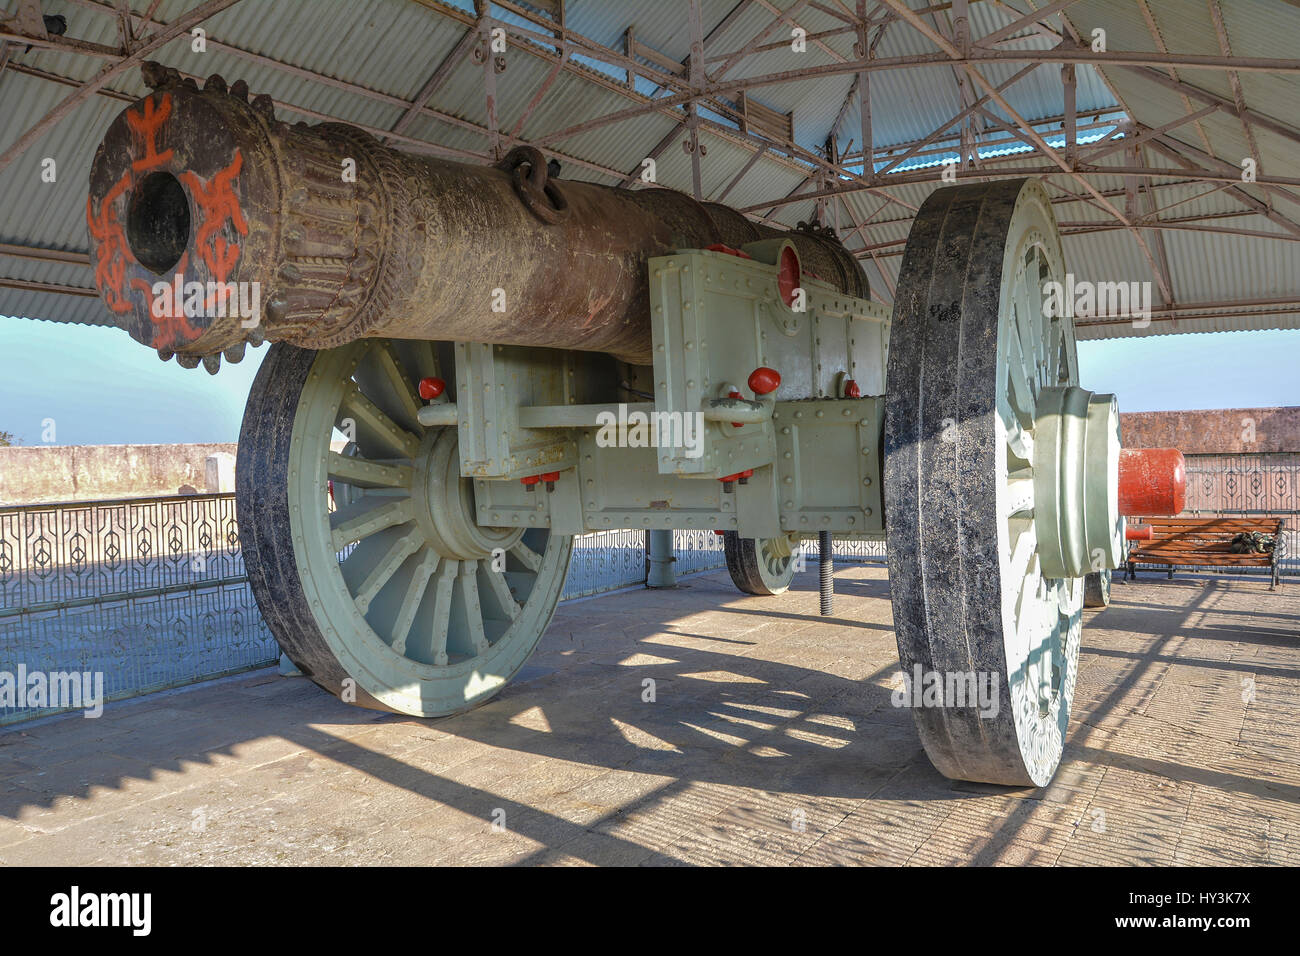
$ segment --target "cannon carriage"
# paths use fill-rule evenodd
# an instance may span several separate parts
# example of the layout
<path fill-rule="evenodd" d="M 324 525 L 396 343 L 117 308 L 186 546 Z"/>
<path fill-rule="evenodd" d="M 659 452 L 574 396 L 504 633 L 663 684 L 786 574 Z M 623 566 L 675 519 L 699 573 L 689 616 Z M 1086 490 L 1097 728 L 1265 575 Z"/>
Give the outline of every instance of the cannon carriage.
<path fill-rule="evenodd" d="M 406 155 L 345 124 L 285 125 L 267 99 L 212 76 L 203 87 L 151 63 L 144 74 L 154 92 L 119 115 L 95 157 L 87 213 L 96 283 L 117 324 L 165 358 L 210 370 L 272 342 L 249 396 L 238 448 L 237 507 L 248 575 L 269 628 L 298 668 L 327 690 L 364 705 L 435 718 L 487 701 L 521 668 L 545 631 L 561 593 L 576 534 L 612 528 L 720 530 L 733 580 L 745 593 L 779 595 L 788 589 L 802 542 L 835 534 L 886 538 L 895 624 L 903 672 L 992 675 L 997 707 L 948 700 L 914 710 L 923 745 L 939 770 L 956 779 L 1043 786 L 1060 760 L 1075 679 L 1085 594 L 1100 604 L 1122 559 L 1123 503 L 1116 399 L 1080 389 L 1072 322 L 1043 308 L 1043 288 L 1066 274 L 1051 204 L 1038 182 L 1012 179 L 938 189 L 924 204 L 911 229 L 893 310 L 872 301 L 859 263 L 821 226 L 782 231 L 667 189 L 621 190 L 555 177 L 537 150 L 517 148 L 492 168 Z M 232 299 L 260 302 L 254 315 L 228 307 Z"/>

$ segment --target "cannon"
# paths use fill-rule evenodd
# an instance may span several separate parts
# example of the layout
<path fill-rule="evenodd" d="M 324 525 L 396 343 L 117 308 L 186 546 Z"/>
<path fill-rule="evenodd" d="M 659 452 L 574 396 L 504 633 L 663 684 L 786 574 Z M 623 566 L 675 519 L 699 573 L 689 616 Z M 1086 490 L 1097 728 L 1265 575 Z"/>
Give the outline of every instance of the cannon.
<path fill-rule="evenodd" d="M 350 702 L 429 718 L 460 712 L 490 698 L 521 669 L 554 615 L 577 534 L 608 529 L 703 529 L 722 533 L 731 577 L 743 592 L 777 596 L 788 589 L 804 539 L 837 535 L 886 539 L 897 642 L 904 673 L 991 677 L 993 703 L 944 695 L 914 710 L 921 741 L 938 770 L 956 779 L 1044 786 L 1061 758 L 1075 680 L 1083 604 L 1108 601 L 1109 574 L 1122 560 L 1124 500 L 1116 399 L 1079 388 L 1073 322 L 1044 308 L 1043 287 L 1066 273 L 1050 199 L 1037 181 L 1008 180 L 940 188 L 923 203 L 909 236 L 892 311 L 871 300 L 863 270 L 829 230 L 813 222 L 788 231 L 753 223 L 733 210 L 662 188 L 617 189 L 558 177 L 538 150 L 516 147 L 494 166 L 474 166 L 398 152 L 352 126 L 281 123 L 270 100 L 213 75 L 203 84 L 148 63 L 149 95 L 125 109 L 107 131 L 93 163 L 86 213 L 96 285 L 116 324 L 167 359 L 211 371 L 270 341 L 248 400 L 238 445 L 237 510 L 249 580 L 271 633 L 306 676 Z"/>

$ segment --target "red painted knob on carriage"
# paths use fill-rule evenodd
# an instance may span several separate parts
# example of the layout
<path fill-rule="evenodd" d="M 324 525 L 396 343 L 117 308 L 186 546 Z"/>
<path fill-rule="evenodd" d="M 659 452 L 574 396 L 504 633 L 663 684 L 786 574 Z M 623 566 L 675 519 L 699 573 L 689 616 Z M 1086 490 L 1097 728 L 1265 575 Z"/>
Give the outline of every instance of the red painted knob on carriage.
<path fill-rule="evenodd" d="M 420 380 L 418 384 L 418 391 L 421 398 L 427 401 L 435 399 L 443 394 L 445 390 L 445 384 L 444 380 L 434 377 L 427 377 Z"/>
<path fill-rule="evenodd" d="M 747 382 L 750 389 L 757 395 L 761 396 L 774 391 L 780 386 L 781 380 L 780 373 L 775 369 L 759 366 L 749 376 Z"/>

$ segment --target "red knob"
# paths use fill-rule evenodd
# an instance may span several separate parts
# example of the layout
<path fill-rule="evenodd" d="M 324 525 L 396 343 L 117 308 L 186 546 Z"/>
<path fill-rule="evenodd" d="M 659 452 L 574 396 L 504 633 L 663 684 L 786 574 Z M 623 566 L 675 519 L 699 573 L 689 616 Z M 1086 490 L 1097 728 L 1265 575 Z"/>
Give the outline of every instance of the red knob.
<path fill-rule="evenodd" d="M 533 476 L 527 476 L 520 479 L 521 483 L 526 487 L 535 486 L 541 480 L 540 476 L 535 475 Z"/>
<path fill-rule="evenodd" d="M 845 382 L 845 397 L 851 399 L 857 399 L 861 397 L 861 389 L 855 380 L 850 379 Z"/>
<path fill-rule="evenodd" d="M 444 393 L 446 385 L 445 381 L 439 378 L 433 377 L 427 377 L 420 380 L 418 384 L 418 391 L 421 398 L 427 401 L 435 399 Z"/>
<path fill-rule="evenodd" d="M 765 395 L 776 390 L 780 386 L 781 380 L 780 373 L 774 369 L 760 366 L 751 373 L 747 381 L 750 388 L 756 395 Z"/>
<path fill-rule="evenodd" d="M 558 480 L 559 474 L 558 472 L 548 472 L 541 475 L 539 479 L 549 482 L 553 482 Z"/>

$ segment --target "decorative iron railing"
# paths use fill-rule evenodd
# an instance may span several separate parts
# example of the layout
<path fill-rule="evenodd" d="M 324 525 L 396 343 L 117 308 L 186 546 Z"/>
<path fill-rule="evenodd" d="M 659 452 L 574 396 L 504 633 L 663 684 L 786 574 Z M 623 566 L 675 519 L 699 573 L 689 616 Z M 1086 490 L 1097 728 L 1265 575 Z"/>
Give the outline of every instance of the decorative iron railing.
<path fill-rule="evenodd" d="M 20 665 L 29 673 L 102 673 L 104 699 L 112 700 L 272 664 L 280 653 L 255 604 L 243 566 L 233 494 L 202 494 L 0 508 L 0 675 L 16 673 Z M 605 531 L 578 537 L 563 595 L 565 599 L 588 596 L 645 582 L 645 536 L 643 531 Z M 682 576 L 725 566 L 721 538 L 707 531 L 676 532 L 676 573 Z M 6 703 L 0 684 L 0 724 L 52 711 Z M 836 546 L 845 559 L 853 559 L 852 543 Z"/>
<path fill-rule="evenodd" d="M 1242 513 L 1283 515 L 1300 513 L 1300 454 L 1262 454 L 1254 455 L 1187 456 L 1188 484 L 1187 510 L 1194 513 Z"/>
<path fill-rule="evenodd" d="M 13 674 L 21 663 L 30 672 L 102 672 L 105 699 L 112 700 L 273 664 L 280 653 L 255 604 L 243 566 L 233 494 L 203 494 L 0 508 L 0 675 Z M 1233 461 L 1189 459 L 1189 502 L 1207 514 L 1266 513 L 1298 516 L 1289 529 L 1283 574 L 1300 574 L 1299 512 L 1273 504 L 1295 505 L 1300 484 L 1300 456 L 1235 456 Z M 644 531 L 601 531 L 577 538 L 563 599 L 584 597 L 643 583 L 647 572 Z M 675 532 L 676 573 L 680 576 L 724 567 L 722 539 L 707 530 Z M 836 561 L 883 562 L 886 548 L 882 540 L 836 539 Z M 0 724 L 51 712 L 7 704 L 0 692 Z M 816 542 L 805 542 L 809 564 L 816 563 Z"/>

